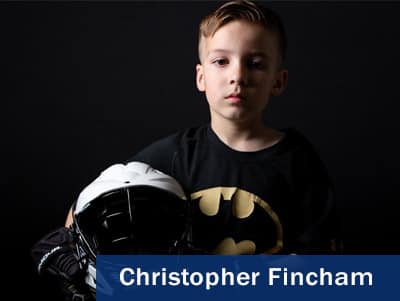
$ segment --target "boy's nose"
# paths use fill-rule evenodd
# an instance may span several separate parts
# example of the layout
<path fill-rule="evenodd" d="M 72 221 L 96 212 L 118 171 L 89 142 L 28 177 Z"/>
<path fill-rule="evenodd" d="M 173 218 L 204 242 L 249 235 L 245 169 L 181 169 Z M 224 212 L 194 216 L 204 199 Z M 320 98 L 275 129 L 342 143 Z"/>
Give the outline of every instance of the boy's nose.
<path fill-rule="evenodd" d="M 230 79 L 230 84 L 245 85 L 247 84 L 247 71 L 244 64 L 240 63 L 236 64 L 237 65 L 232 66 L 231 78 Z"/>

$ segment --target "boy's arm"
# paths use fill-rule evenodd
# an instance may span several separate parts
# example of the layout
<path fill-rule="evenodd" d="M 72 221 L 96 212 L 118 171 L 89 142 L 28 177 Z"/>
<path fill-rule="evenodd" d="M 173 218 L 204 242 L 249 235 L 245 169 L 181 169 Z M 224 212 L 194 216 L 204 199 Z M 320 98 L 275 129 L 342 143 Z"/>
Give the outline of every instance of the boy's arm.
<path fill-rule="evenodd" d="M 73 221 L 73 211 L 72 207 L 71 207 L 67 215 L 65 223 L 65 227 L 68 228 L 72 225 Z"/>
<path fill-rule="evenodd" d="M 312 145 L 303 137 L 301 137 L 300 144 L 301 146 L 294 156 L 292 164 L 292 183 L 294 183 L 294 195 L 297 205 L 294 224 L 298 229 L 293 247 L 295 253 L 314 253 L 318 254 L 335 253 L 341 252 L 343 247 L 340 241 L 341 229 L 338 216 L 334 186 L 331 178 L 325 165 Z"/>

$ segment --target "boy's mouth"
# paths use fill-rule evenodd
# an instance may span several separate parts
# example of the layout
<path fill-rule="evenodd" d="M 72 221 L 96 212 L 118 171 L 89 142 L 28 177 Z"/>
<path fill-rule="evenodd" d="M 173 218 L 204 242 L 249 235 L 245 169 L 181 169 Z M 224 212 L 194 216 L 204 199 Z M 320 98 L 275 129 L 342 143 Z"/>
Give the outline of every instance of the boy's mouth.
<path fill-rule="evenodd" d="M 238 93 L 233 93 L 225 97 L 226 100 L 231 103 L 238 103 L 244 99 L 244 96 L 242 94 Z"/>

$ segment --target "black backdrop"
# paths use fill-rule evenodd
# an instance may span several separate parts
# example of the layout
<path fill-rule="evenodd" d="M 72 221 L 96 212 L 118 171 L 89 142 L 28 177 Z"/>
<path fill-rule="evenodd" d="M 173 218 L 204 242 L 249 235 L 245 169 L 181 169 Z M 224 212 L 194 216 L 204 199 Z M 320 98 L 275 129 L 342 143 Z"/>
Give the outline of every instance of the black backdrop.
<path fill-rule="evenodd" d="M 184 127 L 208 122 L 208 112 L 205 97 L 196 90 L 194 67 L 197 62 L 197 25 L 202 16 L 216 6 L 215 2 L 163 2 L 16 2 L 0 3 L 0 46 L 2 82 L 0 92 L 1 105 L 2 205 L 2 256 L 10 276 L 24 273 L 26 280 L 35 284 L 29 253 L 30 246 L 45 233 L 63 224 L 68 208 L 83 187 L 109 165 L 126 159 L 152 141 Z M 266 122 L 277 127 L 294 126 L 303 132 L 318 149 L 335 182 L 347 253 L 398 253 L 400 249 L 399 192 L 400 145 L 398 141 L 399 121 L 399 97 L 398 86 L 399 70 L 400 2 L 272 2 L 268 5 L 281 14 L 286 24 L 289 41 L 288 59 L 289 83 L 287 91 L 280 97 L 272 100 L 266 114 Z"/>

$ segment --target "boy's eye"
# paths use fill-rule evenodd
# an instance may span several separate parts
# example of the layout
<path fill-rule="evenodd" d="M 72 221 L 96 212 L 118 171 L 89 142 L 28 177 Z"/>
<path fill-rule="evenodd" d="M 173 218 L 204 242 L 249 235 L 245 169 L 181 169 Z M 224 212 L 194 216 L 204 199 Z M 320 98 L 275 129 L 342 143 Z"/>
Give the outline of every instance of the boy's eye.
<path fill-rule="evenodd" d="M 249 63 L 249 67 L 255 69 L 265 69 L 266 66 L 265 65 L 263 61 L 261 60 L 250 60 Z"/>
<path fill-rule="evenodd" d="M 217 59 L 213 61 L 213 64 L 215 64 L 219 66 L 223 66 L 227 64 L 228 62 L 228 60 L 226 59 L 220 58 L 222 59 Z"/>

